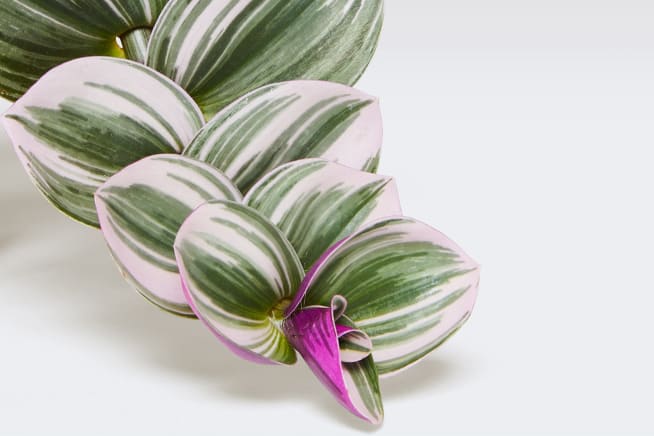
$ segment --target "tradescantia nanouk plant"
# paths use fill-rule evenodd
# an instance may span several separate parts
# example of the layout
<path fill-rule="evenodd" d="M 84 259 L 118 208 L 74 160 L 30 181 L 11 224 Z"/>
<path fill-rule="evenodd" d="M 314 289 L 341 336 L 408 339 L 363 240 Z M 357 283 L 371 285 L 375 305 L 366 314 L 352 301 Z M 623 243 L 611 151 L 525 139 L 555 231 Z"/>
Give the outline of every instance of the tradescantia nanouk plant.
<path fill-rule="evenodd" d="M 372 423 L 380 423 L 384 415 L 379 381 L 417 363 L 457 331 L 470 316 L 477 293 L 480 269 L 457 245 L 432 227 L 403 215 L 394 179 L 377 174 L 383 132 L 378 100 L 352 87 L 373 56 L 381 28 L 383 9 L 382 0 L 80 0 L 14 0 L 0 3 L 0 95 L 17 102 L 2 117 L 19 159 L 39 190 L 56 208 L 77 221 L 100 229 L 121 273 L 145 299 L 169 313 L 198 319 L 224 344 L 237 355 L 255 363 L 292 365 L 299 353 L 317 377 L 347 410 Z"/>

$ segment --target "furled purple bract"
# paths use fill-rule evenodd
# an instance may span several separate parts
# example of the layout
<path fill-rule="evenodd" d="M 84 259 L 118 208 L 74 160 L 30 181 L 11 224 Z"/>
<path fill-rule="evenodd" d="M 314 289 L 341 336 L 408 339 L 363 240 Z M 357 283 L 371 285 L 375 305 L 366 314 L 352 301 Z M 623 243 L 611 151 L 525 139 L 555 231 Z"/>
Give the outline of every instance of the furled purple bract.
<path fill-rule="evenodd" d="M 338 309 L 338 297 L 334 297 L 329 307 L 319 306 L 311 306 L 295 313 L 284 322 L 283 328 L 289 341 L 302 356 L 307 364 L 318 378 L 336 398 L 341 404 L 357 416 L 373 423 L 380 423 L 383 415 L 383 409 L 375 364 L 371 356 L 371 344 L 367 335 L 351 326 L 351 322 L 344 319 L 343 314 Z M 345 326 L 339 322 L 346 322 Z"/>

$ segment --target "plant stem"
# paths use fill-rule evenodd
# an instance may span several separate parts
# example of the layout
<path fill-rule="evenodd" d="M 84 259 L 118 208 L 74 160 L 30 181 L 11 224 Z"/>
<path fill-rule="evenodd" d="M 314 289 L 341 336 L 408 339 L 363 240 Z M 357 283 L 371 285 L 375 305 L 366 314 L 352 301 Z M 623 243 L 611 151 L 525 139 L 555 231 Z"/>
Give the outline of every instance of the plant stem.
<path fill-rule="evenodd" d="M 120 38 L 127 59 L 133 60 L 142 63 L 146 63 L 147 52 L 147 48 L 151 32 L 151 29 L 147 28 L 138 28 L 125 33 Z"/>

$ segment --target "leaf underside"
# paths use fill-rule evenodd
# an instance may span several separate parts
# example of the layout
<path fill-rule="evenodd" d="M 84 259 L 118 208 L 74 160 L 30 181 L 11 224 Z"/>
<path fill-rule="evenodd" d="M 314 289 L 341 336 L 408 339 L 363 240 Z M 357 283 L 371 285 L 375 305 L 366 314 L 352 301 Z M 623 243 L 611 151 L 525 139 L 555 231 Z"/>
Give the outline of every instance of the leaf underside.
<path fill-rule="evenodd" d="M 352 413 L 361 418 L 375 424 L 380 424 L 383 419 L 383 407 L 377 372 L 373 358 L 369 355 L 356 362 L 343 362 L 340 350 L 333 305 L 327 307 L 313 306 L 299 311 L 286 320 L 284 324 L 284 329 L 288 337 L 310 368 L 321 382 L 339 402 L 344 407 Z"/>

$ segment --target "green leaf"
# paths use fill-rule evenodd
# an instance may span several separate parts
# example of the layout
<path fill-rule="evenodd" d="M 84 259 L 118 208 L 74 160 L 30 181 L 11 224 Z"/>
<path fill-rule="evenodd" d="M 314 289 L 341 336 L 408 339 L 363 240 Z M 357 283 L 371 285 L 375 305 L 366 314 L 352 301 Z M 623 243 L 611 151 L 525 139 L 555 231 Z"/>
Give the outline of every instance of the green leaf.
<path fill-rule="evenodd" d="M 392 178 L 359 171 L 334 163 L 319 159 L 305 159 L 281 166 L 264 177 L 249 192 L 244 202 L 267 217 L 283 232 L 292 244 L 306 269 L 310 267 L 330 246 L 349 235 L 364 225 L 384 217 L 402 214 L 396 185 Z"/>
<path fill-rule="evenodd" d="M 196 309 L 198 316 L 218 334 L 245 350 L 274 362 L 289 364 L 296 362 L 295 352 L 280 329 L 284 313 L 303 277 L 302 267 L 290 244 L 277 228 L 255 210 L 234 202 L 219 201 L 205 204 L 194 211 L 181 227 L 175 242 L 176 255 L 182 279 L 192 304 Z"/>
<path fill-rule="evenodd" d="M 45 73 L 53 67 L 75 58 L 98 55 L 124 57 L 124 53 L 117 44 L 116 39 L 134 29 L 152 27 L 168 0 L 76 0 L 1 0 L 0 5 L 0 96 L 12 100 L 16 100 Z"/>
<path fill-rule="evenodd" d="M 121 271 L 145 298 L 164 309 L 180 315 L 193 315 L 182 290 L 173 248 L 173 244 L 178 231 L 183 222 L 194 209 L 210 200 L 230 200 L 241 201 L 241 194 L 222 173 L 205 163 L 173 154 L 152 156 L 132 164 L 109 179 L 95 194 L 98 216 L 105 239 Z"/>
<path fill-rule="evenodd" d="M 6 129 L 23 164 L 42 193 L 59 209 L 73 218 L 89 225 L 98 226 L 93 196 L 97 188 L 120 169 L 144 157 L 155 154 L 180 152 L 190 141 L 203 124 L 201 113 L 190 97 L 173 82 L 153 70 L 131 61 L 100 57 L 93 57 L 71 61 L 50 71 L 7 111 L 3 119 Z"/>
<path fill-rule="evenodd" d="M 355 83 L 367 66 L 375 50 L 383 19 L 383 0 L 290 1 L 286 0 L 199 0 L 191 2 L 187 0 L 171 0 L 154 29 L 149 50 L 148 64 L 172 78 L 190 93 L 209 117 L 242 95 L 267 84 L 298 79 L 317 79 L 349 84 Z"/>
<path fill-rule="evenodd" d="M 358 328 L 369 336 L 373 345 L 373 357 L 381 377 L 391 375 L 417 362 L 455 333 L 469 317 L 475 302 L 479 278 L 478 266 L 454 243 L 439 232 L 411 218 L 388 218 L 371 225 L 330 250 L 304 279 L 303 285 L 289 309 L 301 301 L 303 306 L 328 305 L 335 295 L 340 295 L 347 300 L 346 314 Z"/>
<path fill-rule="evenodd" d="M 375 98 L 347 86 L 323 81 L 292 81 L 265 86 L 244 96 L 220 112 L 207 124 L 184 152 L 188 156 L 208 162 L 220 169 L 234 181 L 242 192 L 247 192 L 253 184 L 267 172 L 287 162 L 312 157 L 328 159 L 356 169 L 375 172 L 382 142 L 382 121 L 378 102 Z"/>
<path fill-rule="evenodd" d="M 344 380 L 349 392 L 350 400 L 356 409 L 360 411 L 366 420 L 373 424 L 378 425 L 382 423 L 384 414 L 381 392 L 379 385 L 379 376 L 376 365 L 372 356 L 369 356 L 364 359 L 357 362 L 342 362 Z"/>

